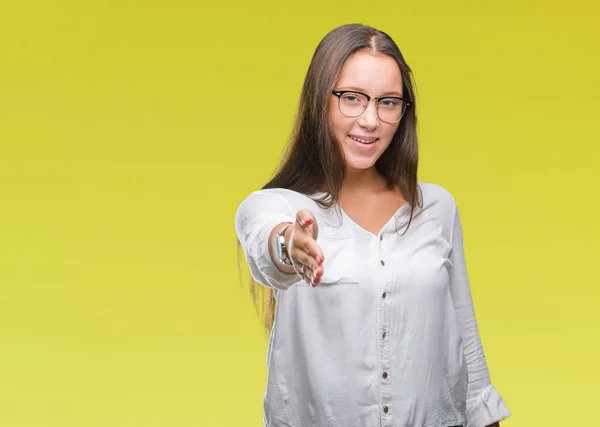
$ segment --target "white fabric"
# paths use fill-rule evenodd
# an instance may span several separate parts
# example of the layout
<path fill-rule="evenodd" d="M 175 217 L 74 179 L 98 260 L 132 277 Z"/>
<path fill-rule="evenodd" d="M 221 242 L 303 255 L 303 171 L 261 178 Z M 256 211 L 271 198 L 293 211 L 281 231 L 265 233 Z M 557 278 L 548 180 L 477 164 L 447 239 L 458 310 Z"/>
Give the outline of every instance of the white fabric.
<path fill-rule="evenodd" d="M 254 280 L 273 289 L 278 304 L 274 326 L 270 337 L 267 356 L 268 374 L 264 403 L 264 427 L 445 427 L 459 425 L 483 427 L 508 417 L 510 412 L 491 382 L 476 322 L 465 262 L 460 216 L 453 195 L 438 184 L 419 182 L 424 201 L 423 208 L 417 207 L 408 232 L 402 236 L 411 208 L 406 202 L 376 236 L 360 227 L 336 205 L 335 209 L 323 210 L 308 196 L 285 189 L 257 190 L 242 201 L 236 213 L 235 226 Z M 282 222 L 293 222 L 299 209 L 311 209 L 319 224 L 318 242 L 324 253 L 324 274 L 317 288 L 311 287 L 294 274 L 283 273 L 274 266 L 268 253 L 268 236 L 273 227 Z"/>

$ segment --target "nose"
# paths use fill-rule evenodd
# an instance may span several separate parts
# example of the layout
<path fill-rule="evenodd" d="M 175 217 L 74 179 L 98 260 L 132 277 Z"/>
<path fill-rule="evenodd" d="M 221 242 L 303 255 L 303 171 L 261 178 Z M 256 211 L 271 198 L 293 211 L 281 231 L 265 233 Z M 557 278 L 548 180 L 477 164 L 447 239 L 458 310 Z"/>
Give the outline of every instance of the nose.
<path fill-rule="evenodd" d="M 362 115 L 359 117 L 358 124 L 362 127 L 366 129 L 371 129 L 371 130 L 376 128 L 378 124 L 377 101 L 375 100 L 370 100 L 368 103 L 366 108 Z"/>

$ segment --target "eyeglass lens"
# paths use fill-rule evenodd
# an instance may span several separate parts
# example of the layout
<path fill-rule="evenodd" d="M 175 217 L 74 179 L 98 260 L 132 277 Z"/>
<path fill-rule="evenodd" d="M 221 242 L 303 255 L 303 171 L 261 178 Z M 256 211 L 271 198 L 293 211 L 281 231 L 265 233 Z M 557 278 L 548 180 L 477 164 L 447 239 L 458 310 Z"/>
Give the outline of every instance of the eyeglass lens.
<path fill-rule="evenodd" d="M 366 110 L 368 103 L 367 99 L 363 94 L 347 92 L 339 97 L 339 108 L 341 113 L 346 116 L 355 117 L 359 116 Z M 406 104 L 400 100 L 392 98 L 383 98 L 378 101 L 378 107 L 377 109 L 380 120 L 392 123 L 398 122 L 402 117 L 404 113 Z"/>

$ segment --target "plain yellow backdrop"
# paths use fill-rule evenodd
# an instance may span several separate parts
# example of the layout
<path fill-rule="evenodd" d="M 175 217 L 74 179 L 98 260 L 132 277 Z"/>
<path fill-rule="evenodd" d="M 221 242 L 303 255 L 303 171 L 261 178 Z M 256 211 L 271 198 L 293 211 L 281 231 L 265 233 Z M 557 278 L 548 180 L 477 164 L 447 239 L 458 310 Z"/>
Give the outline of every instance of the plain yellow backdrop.
<path fill-rule="evenodd" d="M 599 195 L 599 5 L 591 1 L 392 2 L 338 1 L 269 2 L 117 1 L 5 1 L 0 8 L 0 427 L 120 427 L 261 426 L 267 340 L 249 299 L 247 285 L 239 286 L 233 217 L 240 200 L 265 183 L 276 168 L 288 138 L 305 72 L 317 43 L 332 28 L 350 21 L 373 25 L 389 33 L 399 45 L 415 75 L 418 98 L 420 157 L 419 179 L 440 184 L 454 193 L 462 213 L 468 267 L 482 338 L 493 381 L 513 413 L 503 427 L 591 427 L 600 426 L 597 411 L 600 370 L 598 366 L 600 218 Z"/>

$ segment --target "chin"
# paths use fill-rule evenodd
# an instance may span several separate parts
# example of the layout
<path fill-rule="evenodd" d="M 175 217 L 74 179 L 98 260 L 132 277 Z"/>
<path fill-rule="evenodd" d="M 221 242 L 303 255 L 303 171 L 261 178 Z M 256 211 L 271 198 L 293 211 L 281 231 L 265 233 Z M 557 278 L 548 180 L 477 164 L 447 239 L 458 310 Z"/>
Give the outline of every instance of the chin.
<path fill-rule="evenodd" d="M 375 159 L 355 159 L 349 158 L 346 163 L 346 167 L 349 169 L 360 170 L 366 170 L 371 168 L 374 167 L 375 163 Z"/>
<path fill-rule="evenodd" d="M 343 147 L 344 155 L 346 159 L 346 166 L 348 169 L 359 170 L 367 170 L 373 168 L 378 159 L 380 158 L 383 153 L 380 146 L 371 153 L 356 153 L 352 148 L 348 147 Z"/>

